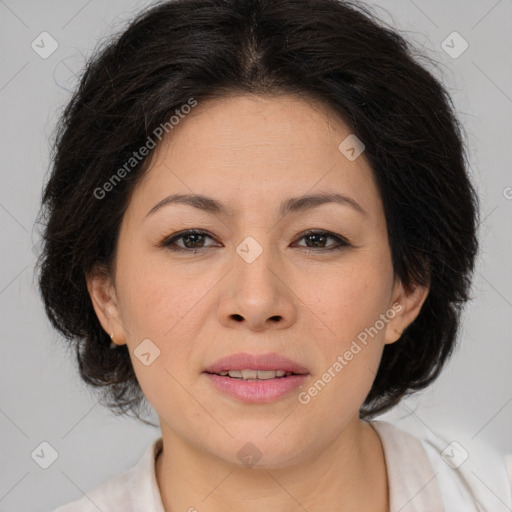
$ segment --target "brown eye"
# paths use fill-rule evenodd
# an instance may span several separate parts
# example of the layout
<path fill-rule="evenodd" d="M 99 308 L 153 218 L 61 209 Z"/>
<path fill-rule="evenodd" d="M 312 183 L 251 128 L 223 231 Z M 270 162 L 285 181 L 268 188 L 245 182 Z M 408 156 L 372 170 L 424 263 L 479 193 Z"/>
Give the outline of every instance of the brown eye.
<path fill-rule="evenodd" d="M 207 249 L 214 246 L 212 245 L 204 245 L 206 238 L 214 239 L 204 231 L 190 230 L 178 234 L 166 239 L 162 244 L 164 246 L 171 250 L 176 251 L 197 252 L 202 249 Z M 176 244 L 176 242 L 181 240 L 183 241 L 183 245 Z"/>
<path fill-rule="evenodd" d="M 333 250 L 340 249 L 349 245 L 348 241 L 341 237 L 332 233 L 324 231 L 309 231 L 301 236 L 299 240 L 306 239 L 306 246 L 300 246 L 305 248 L 308 252 L 311 251 L 315 252 L 315 248 L 317 248 L 321 251 L 328 251 Z M 335 241 L 334 244 L 326 247 L 327 241 L 330 239 Z"/>

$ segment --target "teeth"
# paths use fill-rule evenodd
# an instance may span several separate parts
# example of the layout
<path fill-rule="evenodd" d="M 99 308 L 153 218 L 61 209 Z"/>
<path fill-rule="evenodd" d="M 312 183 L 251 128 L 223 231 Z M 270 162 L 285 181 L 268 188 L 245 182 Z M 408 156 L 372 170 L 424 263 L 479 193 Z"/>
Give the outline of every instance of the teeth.
<path fill-rule="evenodd" d="M 224 371 L 220 372 L 220 376 L 228 376 L 232 378 L 235 378 L 247 380 L 265 380 L 272 379 L 277 377 L 279 378 L 287 376 L 292 375 L 292 372 L 288 372 L 283 370 L 259 370 L 245 369 L 243 370 L 238 370 Z"/>
<path fill-rule="evenodd" d="M 257 379 L 258 377 L 258 371 L 256 370 L 241 370 L 241 377 L 245 380 L 253 379 Z"/>

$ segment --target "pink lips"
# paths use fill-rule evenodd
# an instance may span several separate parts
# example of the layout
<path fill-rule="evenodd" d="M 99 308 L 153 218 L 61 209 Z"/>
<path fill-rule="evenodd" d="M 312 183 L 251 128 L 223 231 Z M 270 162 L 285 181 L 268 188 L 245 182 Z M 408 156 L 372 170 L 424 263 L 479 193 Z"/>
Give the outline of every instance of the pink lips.
<path fill-rule="evenodd" d="M 285 357 L 275 353 L 261 355 L 237 354 L 218 360 L 207 368 L 203 372 L 217 389 L 245 403 L 269 403 L 287 395 L 292 391 L 303 384 L 309 374 L 308 370 L 297 363 Z M 262 370 L 282 370 L 296 374 L 293 375 L 265 380 L 247 380 L 232 378 L 228 376 L 221 376 L 217 373 L 233 370 L 245 370 L 243 369 Z"/>

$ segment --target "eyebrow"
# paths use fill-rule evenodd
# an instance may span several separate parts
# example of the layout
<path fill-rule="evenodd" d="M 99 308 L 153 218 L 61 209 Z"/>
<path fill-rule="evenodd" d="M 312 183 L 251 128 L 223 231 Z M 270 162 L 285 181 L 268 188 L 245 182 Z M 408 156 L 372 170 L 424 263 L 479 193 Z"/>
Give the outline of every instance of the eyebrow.
<path fill-rule="evenodd" d="M 294 197 L 284 200 L 281 204 L 279 211 L 281 218 L 289 214 L 310 209 L 328 203 L 335 203 L 350 207 L 362 215 L 367 215 L 366 211 L 353 199 L 347 196 L 336 193 L 317 193 L 298 197 Z M 172 204 L 184 204 L 189 205 L 201 210 L 215 214 L 229 214 L 231 211 L 226 204 L 212 198 L 203 195 L 195 194 L 172 194 L 163 199 L 150 209 L 146 216 L 147 217 L 163 207 Z"/>

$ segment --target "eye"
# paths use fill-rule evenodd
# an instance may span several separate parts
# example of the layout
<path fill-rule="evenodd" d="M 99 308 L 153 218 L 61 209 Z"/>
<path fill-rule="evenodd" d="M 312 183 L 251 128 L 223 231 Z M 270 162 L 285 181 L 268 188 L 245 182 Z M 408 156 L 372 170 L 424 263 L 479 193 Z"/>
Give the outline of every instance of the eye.
<path fill-rule="evenodd" d="M 338 250 L 351 245 L 347 240 L 340 236 L 326 231 L 312 230 L 303 234 L 298 240 L 307 239 L 305 240 L 313 245 L 299 246 L 305 248 L 306 252 L 322 252 L 336 250 Z M 326 241 L 329 239 L 333 240 L 337 243 L 333 245 L 325 247 Z M 320 247 L 319 249 L 314 249 L 314 247 Z"/>
<path fill-rule="evenodd" d="M 182 251 L 195 253 L 203 249 L 206 249 L 214 245 L 205 246 L 203 245 L 206 238 L 214 239 L 204 231 L 196 230 L 188 230 L 174 235 L 170 238 L 168 238 L 162 242 L 162 246 L 163 246 L 173 251 Z M 175 242 L 183 239 L 183 246 L 177 245 Z"/>

